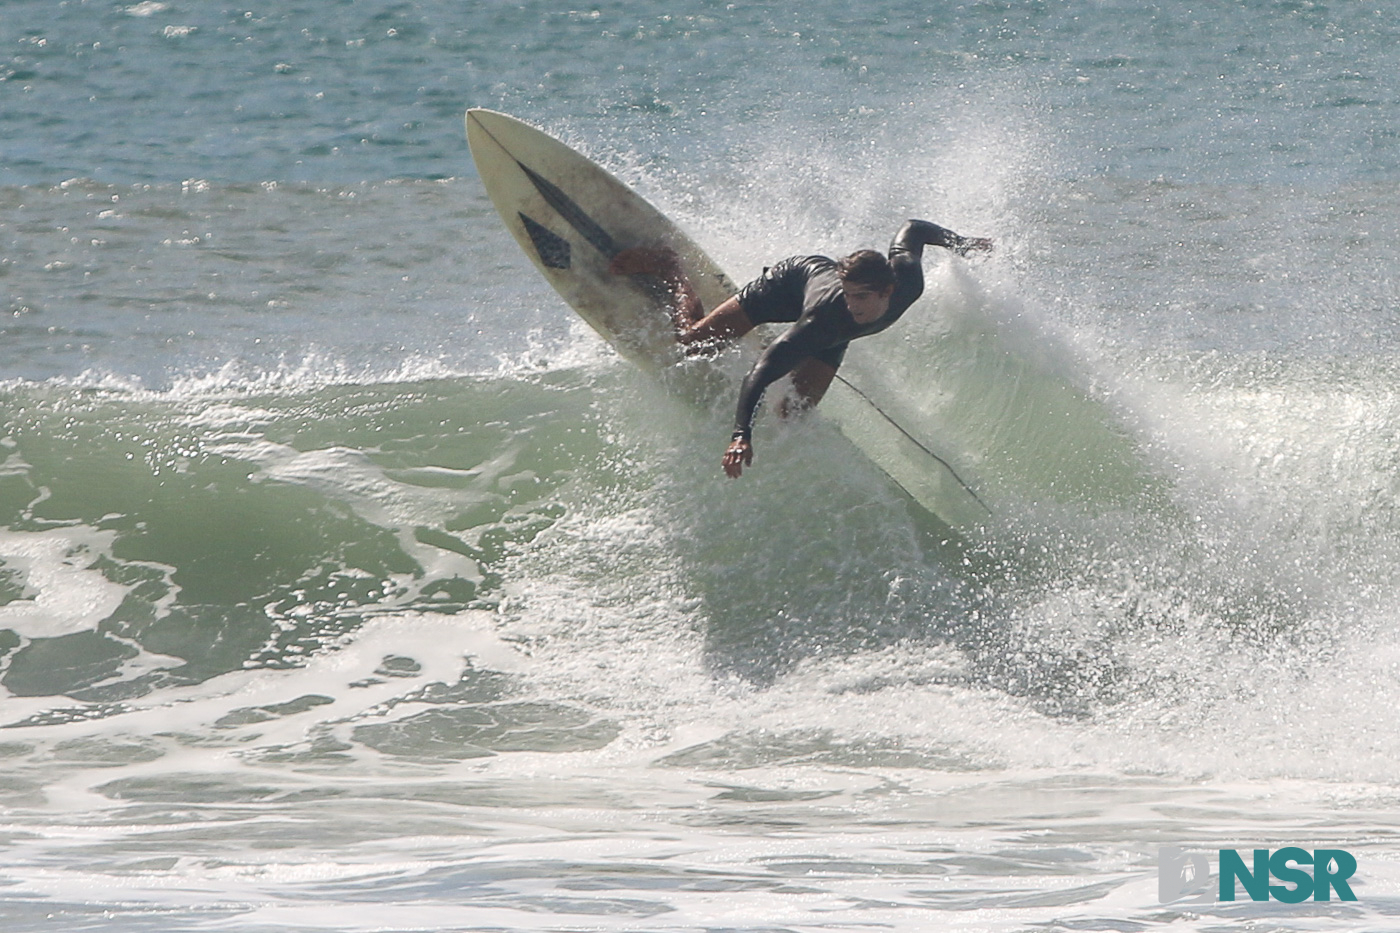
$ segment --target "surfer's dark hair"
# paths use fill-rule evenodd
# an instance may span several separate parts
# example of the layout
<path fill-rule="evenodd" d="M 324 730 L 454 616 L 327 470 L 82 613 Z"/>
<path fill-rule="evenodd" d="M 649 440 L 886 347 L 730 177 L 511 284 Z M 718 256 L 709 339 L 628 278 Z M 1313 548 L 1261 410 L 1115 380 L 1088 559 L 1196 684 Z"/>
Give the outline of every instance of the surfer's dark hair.
<path fill-rule="evenodd" d="M 865 285 L 881 291 L 895 284 L 894 270 L 886 257 L 877 251 L 867 249 L 857 251 L 841 259 L 837 264 L 838 277 L 845 283 Z"/>

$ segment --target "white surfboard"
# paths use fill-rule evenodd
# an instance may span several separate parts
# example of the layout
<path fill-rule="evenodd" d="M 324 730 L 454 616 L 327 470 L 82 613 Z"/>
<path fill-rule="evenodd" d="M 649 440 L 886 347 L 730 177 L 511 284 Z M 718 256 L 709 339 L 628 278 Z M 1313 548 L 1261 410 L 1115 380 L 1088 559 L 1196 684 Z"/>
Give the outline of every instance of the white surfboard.
<path fill-rule="evenodd" d="M 665 296 L 643 277 L 615 276 L 608 269 L 612 256 L 633 246 L 668 246 L 676 252 L 706 310 L 713 309 L 737 290 L 733 282 L 684 232 L 639 195 L 587 157 L 553 137 L 508 115 L 474 108 L 466 113 L 467 139 L 480 176 L 493 204 L 525 254 L 573 309 L 626 358 L 652 372 L 662 372 L 682 360 Z M 983 534 L 991 514 L 948 461 L 878 410 L 855 385 L 838 376 L 821 403 L 820 413 L 835 422 L 845 435 L 918 503 L 954 529 L 973 538 Z"/>

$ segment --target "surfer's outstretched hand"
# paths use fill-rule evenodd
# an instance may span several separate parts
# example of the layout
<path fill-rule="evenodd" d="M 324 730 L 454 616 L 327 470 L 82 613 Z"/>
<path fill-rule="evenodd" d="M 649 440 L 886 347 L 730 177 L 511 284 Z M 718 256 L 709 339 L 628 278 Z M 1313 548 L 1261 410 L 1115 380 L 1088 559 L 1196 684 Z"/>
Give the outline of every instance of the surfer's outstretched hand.
<path fill-rule="evenodd" d="M 993 249 L 993 242 L 990 238 L 980 237 L 959 237 L 960 242 L 953 246 L 953 251 L 960 256 L 967 256 L 971 253 L 990 253 Z"/>
<path fill-rule="evenodd" d="M 751 442 L 740 438 L 732 441 L 722 459 L 723 469 L 730 478 L 736 478 L 741 475 L 743 467 L 752 464 L 753 458 L 753 448 Z"/>

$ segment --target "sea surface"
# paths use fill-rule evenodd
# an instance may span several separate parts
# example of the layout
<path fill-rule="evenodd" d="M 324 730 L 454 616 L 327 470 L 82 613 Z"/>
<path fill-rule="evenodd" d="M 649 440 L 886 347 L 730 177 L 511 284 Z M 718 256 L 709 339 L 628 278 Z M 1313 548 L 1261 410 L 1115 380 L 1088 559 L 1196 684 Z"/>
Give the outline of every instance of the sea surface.
<path fill-rule="evenodd" d="M 0 923 L 4 933 L 369 933 L 373 931 L 995 931 L 1400 931 L 1400 7 L 1361 0 L 763 3 L 683 0 L 590 3 L 297 0 L 236 6 L 187 0 L 5 0 L 0 16 Z M 882 246 L 909 216 L 997 240 L 985 262 L 929 253 L 927 293 L 896 327 L 853 348 L 849 365 L 910 431 L 956 465 L 993 511 L 982 534 L 959 535 L 922 510 L 821 417 L 759 423 L 755 466 L 736 482 L 719 471 L 734 396 L 681 400 L 621 359 L 572 314 L 510 240 L 475 174 L 462 124 L 476 105 L 515 114 L 583 150 L 674 217 L 739 282 L 786 255 Z M 1350 852 L 1356 901 L 1162 900 L 1158 852 L 1290 847 Z"/>

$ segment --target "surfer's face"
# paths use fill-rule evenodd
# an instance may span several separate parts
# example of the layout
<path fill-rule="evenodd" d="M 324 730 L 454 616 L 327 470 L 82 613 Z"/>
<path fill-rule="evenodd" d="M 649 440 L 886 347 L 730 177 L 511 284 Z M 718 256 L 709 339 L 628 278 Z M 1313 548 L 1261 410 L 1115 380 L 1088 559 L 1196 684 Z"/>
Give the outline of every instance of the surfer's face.
<path fill-rule="evenodd" d="M 869 285 L 842 281 L 842 287 L 848 309 L 857 323 L 864 324 L 874 321 L 887 312 L 893 287 L 881 289 Z"/>

